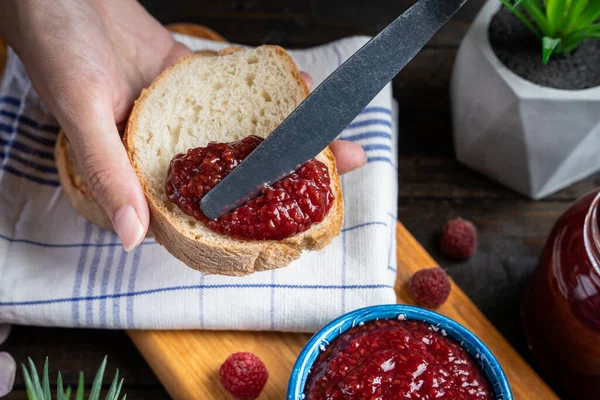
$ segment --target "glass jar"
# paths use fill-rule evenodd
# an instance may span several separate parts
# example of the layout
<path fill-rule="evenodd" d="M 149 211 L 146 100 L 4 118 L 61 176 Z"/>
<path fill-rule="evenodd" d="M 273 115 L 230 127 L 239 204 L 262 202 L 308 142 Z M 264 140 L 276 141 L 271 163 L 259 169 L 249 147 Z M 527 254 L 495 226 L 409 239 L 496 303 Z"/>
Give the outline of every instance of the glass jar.
<path fill-rule="evenodd" d="M 547 241 L 541 258 L 525 297 L 522 312 L 523 323 L 530 349 L 550 379 L 570 394 L 580 399 L 600 399 L 600 226 L 599 222 L 600 190 L 596 190 L 585 195 L 575 202 L 557 221 Z"/>

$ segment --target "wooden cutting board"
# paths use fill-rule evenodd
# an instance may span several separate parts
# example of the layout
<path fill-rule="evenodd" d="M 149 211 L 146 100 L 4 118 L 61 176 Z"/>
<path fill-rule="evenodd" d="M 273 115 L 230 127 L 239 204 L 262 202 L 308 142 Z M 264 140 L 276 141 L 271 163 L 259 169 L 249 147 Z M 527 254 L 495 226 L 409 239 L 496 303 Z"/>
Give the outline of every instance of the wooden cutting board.
<path fill-rule="evenodd" d="M 299 353 L 311 335 L 305 334 L 266 332 L 213 331 L 127 331 L 130 337 L 171 396 L 177 400 L 199 399 L 205 400 L 230 398 L 218 382 L 218 371 L 222 362 L 233 352 L 248 351 L 255 353 L 265 362 L 269 372 L 269 379 L 260 400 L 281 400 L 285 398 L 290 371 Z M 449 300 L 437 311 L 455 320 L 477 335 L 497 357 L 509 379 L 516 400 L 550 400 L 558 398 L 462 291 L 453 281 Z M 406 291 L 406 283 L 412 274 L 421 269 L 438 265 L 399 221 L 397 227 L 397 248 L 398 276 L 395 289 L 398 297 L 398 303 L 413 304 Z M 225 40 L 217 34 L 206 28 L 191 24 L 176 24 L 168 27 L 173 31 L 218 40 Z"/>
<path fill-rule="evenodd" d="M 177 400 L 217 400 L 229 398 L 218 382 L 218 369 L 229 354 L 239 351 L 251 351 L 260 356 L 269 369 L 269 380 L 260 399 L 281 400 L 285 398 L 289 374 L 298 354 L 311 335 L 304 334 L 264 332 L 191 331 L 128 331 L 128 334 L 171 396 Z M 486 344 L 499 360 L 507 375 L 516 400 L 550 400 L 558 398 L 458 287 L 453 283 L 449 300 L 437 311 L 455 320 L 473 332 Z M 398 276 L 396 284 L 398 303 L 413 304 L 405 290 L 406 282 L 415 271 L 438 265 L 399 221 L 397 227 L 397 246 Z M 224 42 L 221 36 L 207 28 L 192 24 L 176 24 L 168 27 L 173 31 Z M 6 60 L 6 46 L 0 37 L 0 77 Z"/>
<path fill-rule="evenodd" d="M 239 351 L 255 352 L 265 363 L 269 372 L 269 380 L 261 396 L 261 400 L 281 400 L 285 398 L 289 374 L 298 354 L 311 335 L 304 334 L 260 332 L 199 331 L 128 331 L 129 335 L 171 396 L 177 400 L 189 399 L 216 400 L 229 398 L 218 382 L 218 369 L 229 354 Z M 509 379 L 516 400 L 550 400 L 558 398 L 460 289 L 453 283 L 449 300 L 437 311 L 455 320 L 476 334 L 490 349 L 498 359 Z M 405 290 L 405 284 L 414 272 L 437 265 L 431 257 L 398 221 L 397 228 L 397 246 L 398 276 L 396 287 L 398 303 L 413 304 Z"/>

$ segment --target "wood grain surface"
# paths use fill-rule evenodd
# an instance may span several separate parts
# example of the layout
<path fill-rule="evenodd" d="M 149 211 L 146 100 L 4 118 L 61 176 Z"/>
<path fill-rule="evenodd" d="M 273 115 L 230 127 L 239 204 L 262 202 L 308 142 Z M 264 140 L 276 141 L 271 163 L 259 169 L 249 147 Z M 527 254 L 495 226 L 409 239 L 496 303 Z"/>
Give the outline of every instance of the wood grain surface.
<path fill-rule="evenodd" d="M 269 379 L 260 400 L 273 400 L 285 398 L 290 372 L 297 356 L 310 336 L 305 334 L 260 332 L 198 331 L 127 331 L 130 337 L 174 400 L 194 399 L 218 400 L 228 398 L 218 381 L 218 369 L 229 354 L 239 351 L 250 351 L 256 353 L 265 363 L 269 372 Z M 456 284 L 452 283 L 452 290 L 448 301 L 437 311 L 455 320 L 476 334 L 490 349 L 498 359 L 506 372 L 516 400 L 547 400 L 558 399 L 541 379 L 485 317 Z M 396 287 L 399 303 L 413 304 L 406 291 L 406 283 L 414 272 L 437 265 L 433 259 L 419 244 L 399 221 L 396 229 L 397 239 L 398 276 Z"/>

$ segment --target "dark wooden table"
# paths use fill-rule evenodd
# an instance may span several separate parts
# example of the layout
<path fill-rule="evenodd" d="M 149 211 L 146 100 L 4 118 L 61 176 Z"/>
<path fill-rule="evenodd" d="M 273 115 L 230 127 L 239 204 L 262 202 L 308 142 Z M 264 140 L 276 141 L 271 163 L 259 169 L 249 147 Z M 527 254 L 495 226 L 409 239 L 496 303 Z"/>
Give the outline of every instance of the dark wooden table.
<path fill-rule="evenodd" d="M 399 218 L 418 240 L 446 269 L 462 288 L 516 348 L 530 361 L 519 320 L 521 295 L 554 221 L 577 197 L 599 185 L 600 173 L 540 201 L 533 202 L 458 164 L 454 157 L 449 105 L 449 79 L 457 47 L 484 0 L 471 0 L 394 81 L 394 94 L 400 104 Z M 306 0 L 302 1 L 266 0 L 211 0 L 144 0 L 143 4 L 163 23 L 192 22 L 211 27 L 231 41 L 252 45 L 270 43 L 292 48 L 308 47 L 355 34 L 374 35 L 414 2 L 406 0 L 373 0 L 366 2 L 347 0 Z M 105 354 L 109 355 L 109 375 L 117 368 L 126 379 L 124 387 L 129 399 L 164 399 L 169 397 L 124 332 L 116 331 L 38 328 L 15 326 L 9 340 L 0 349 L 11 353 L 20 364 L 29 356 L 39 365 L 49 355 L 53 371 L 62 370 L 65 382 L 75 385 L 78 371 L 83 370 L 89 386 L 96 368 Z M 438 252 L 440 230 L 447 218 L 462 216 L 476 223 L 480 234 L 480 246 L 477 255 L 467 262 L 450 263 Z M 7 399 L 26 399 L 22 376 L 19 372 L 14 392 Z"/>

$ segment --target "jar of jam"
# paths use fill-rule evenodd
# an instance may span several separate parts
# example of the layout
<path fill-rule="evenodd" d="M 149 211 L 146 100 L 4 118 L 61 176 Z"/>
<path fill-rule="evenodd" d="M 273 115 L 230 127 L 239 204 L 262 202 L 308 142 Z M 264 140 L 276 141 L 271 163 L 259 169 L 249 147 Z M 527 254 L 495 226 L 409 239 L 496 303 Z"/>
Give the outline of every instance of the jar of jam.
<path fill-rule="evenodd" d="M 557 221 L 548 239 L 537 269 L 525 297 L 522 312 L 523 323 L 531 351 L 550 379 L 571 395 L 581 399 L 600 399 L 600 205 L 600 190 L 596 190 L 585 195 L 575 202 Z"/>

